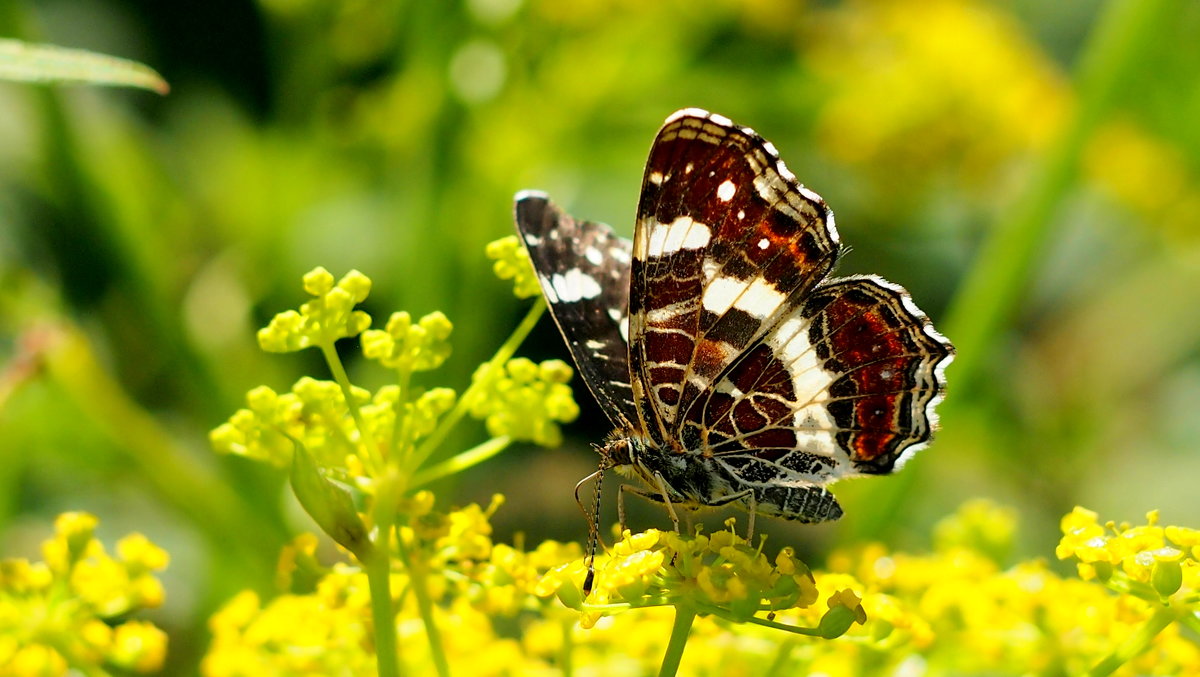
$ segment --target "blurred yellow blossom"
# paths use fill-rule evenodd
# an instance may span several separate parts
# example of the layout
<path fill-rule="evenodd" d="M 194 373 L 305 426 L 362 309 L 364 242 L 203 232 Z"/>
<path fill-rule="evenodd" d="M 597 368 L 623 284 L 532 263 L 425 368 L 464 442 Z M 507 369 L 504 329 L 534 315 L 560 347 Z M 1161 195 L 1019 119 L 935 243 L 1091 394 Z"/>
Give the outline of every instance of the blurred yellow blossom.
<path fill-rule="evenodd" d="M 161 605 L 164 596 L 162 586 L 154 574 L 168 565 L 167 553 L 140 534 L 127 535 L 119 542 L 115 559 L 93 535 L 99 521 L 89 513 L 75 512 L 60 515 L 55 524 L 56 536 L 43 543 L 44 563 L 13 558 L 0 561 L 0 675 L 65 675 L 69 669 L 84 675 L 115 669 L 138 673 L 158 672 L 165 659 L 167 636 L 150 623 L 131 619 L 133 613 Z"/>
<path fill-rule="evenodd" d="M 887 176 L 932 177 L 936 167 L 951 167 L 966 181 L 988 180 L 997 166 L 1017 153 L 1046 145 L 1062 125 L 1073 103 L 1065 79 L 1029 39 L 1011 15 L 996 7 L 971 0 L 886 0 L 882 2 L 859 0 L 826 12 L 806 48 L 809 63 L 828 88 L 828 99 L 818 114 L 817 133 L 823 148 L 835 158 L 857 166 L 886 183 Z"/>
<path fill-rule="evenodd" d="M 513 280 L 516 298 L 541 297 L 541 288 L 527 252 L 516 236 L 507 236 L 487 244 L 486 253 L 489 258 L 494 260 L 493 269 L 496 276 L 502 280 Z"/>
<path fill-rule="evenodd" d="M 440 367 L 450 355 L 451 349 L 448 339 L 453 326 L 443 313 L 435 312 L 424 316 L 414 324 L 408 312 L 396 312 L 390 317 L 384 330 L 366 329 L 362 335 L 363 354 L 369 359 L 377 359 L 386 367 L 408 371 L 428 371 Z"/>
<path fill-rule="evenodd" d="M 500 366 L 485 363 L 476 371 L 468 402 L 472 415 L 485 420 L 490 434 L 531 441 L 544 446 L 554 447 L 561 444 L 562 434 L 558 424 L 571 422 L 578 416 L 579 410 L 568 383 L 572 375 L 572 369 L 562 360 L 547 360 L 539 363 L 523 358 L 515 358 Z"/>
<path fill-rule="evenodd" d="M 946 178 L 983 190 L 983 200 L 996 198 L 996 179 L 1032 154 L 1043 152 L 1062 134 L 1077 104 L 1068 78 L 1006 7 L 977 0 L 854 0 L 817 13 L 803 41 L 807 62 L 822 82 L 825 101 L 818 111 L 815 130 L 821 147 L 836 160 L 854 166 L 890 195 L 877 203 L 894 210 L 921 185 L 943 189 Z M 1081 164 L 1084 176 L 1117 201 L 1168 236 L 1195 238 L 1200 217 L 1200 178 L 1175 148 L 1128 120 L 1106 121 L 1088 141 Z"/>

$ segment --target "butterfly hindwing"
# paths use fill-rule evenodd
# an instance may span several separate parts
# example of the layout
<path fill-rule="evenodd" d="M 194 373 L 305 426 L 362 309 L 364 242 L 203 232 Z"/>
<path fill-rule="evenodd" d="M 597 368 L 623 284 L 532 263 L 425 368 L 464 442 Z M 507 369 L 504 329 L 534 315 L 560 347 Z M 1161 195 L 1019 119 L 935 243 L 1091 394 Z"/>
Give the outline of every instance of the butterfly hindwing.
<path fill-rule="evenodd" d="M 515 218 L 520 236 L 532 260 L 552 315 L 567 343 L 583 379 L 615 427 L 628 430 L 637 419 L 629 381 L 627 334 L 627 313 L 632 243 L 617 236 L 606 224 L 576 220 L 540 193 L 525 190 L 516 197 Z"/>

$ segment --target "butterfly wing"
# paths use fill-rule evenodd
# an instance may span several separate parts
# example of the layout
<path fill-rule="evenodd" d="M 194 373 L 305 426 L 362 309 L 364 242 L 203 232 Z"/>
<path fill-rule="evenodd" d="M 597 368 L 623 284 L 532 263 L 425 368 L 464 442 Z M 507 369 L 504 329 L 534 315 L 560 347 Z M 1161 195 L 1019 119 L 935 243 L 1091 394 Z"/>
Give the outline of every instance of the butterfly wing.
<path fill-rule="evenodd" d="M 695 429 L 714 458 L 714 463 L 735 487 L 753 490 L 761 513 L 812 521 L 811 509 L 790 496 L 789 490 L 809 490 L 845 476 L 891 473 L 904 459 L 929 442 L 936 424 L 935 407 L 944 394 L 944 368 L 953 358 L 953 347 L 932 325 L 901 287 L 873 276 L 829 280 L 816 288 L 722 374 L 716 386 L 695 402 L 685 417 L 685 425 Z"/>
<path fill-rule="evenodd" d="M 567 344 L 583 379 L 616 428 L 627 431 L 637 419 L 631 391 L 627 341 L 627 314 L 632 243 L 619 237 L 605 224 L 575 220 L 541 193 L 525 191 L 516 195 L 515 220 L 520 237 L 531 257 L 551 313 Z"/>
<path fill-rule="evenodd" d="M 718 376 L 754 344 L 832 269 L 840 250 L 832 214 L 821 198 L 799 184 L 778 157 L 774 147 L 748 128 L 738 127 L 725 118 L 692 108 L 671 115 L 653 142 L 645 173 L 634 238 L 630 308 L 630 350 L 634 395 L 646 433 L 660 447 L 700 448 L 696 428 L 684 425 L 684 415 L 700 395 L 715 386 Z"/>
<path fill-rule="evenodd" d="M 954 351 L 901 288 L 878 278 L 826 279 L 841 251 L 832 213 L 821 198 L 798 183 L 766 140 L 724 118 L 690 108 L 670 117 L 651 148 L 635 232 L 631 288 L 630 337 L 634 398 L 648 437 L 660 448 L 691 454 L 711 477 L 695 495 L 699 502 L 713 504 L 750 493 L 757 512 L 809 522 L 838 518 L 842 510 L 824 485 L 842 476 L 889 473 L 900 460 L 929 441 L 936 421 L 933 409 L 943 394 L 944 370 Z"/>

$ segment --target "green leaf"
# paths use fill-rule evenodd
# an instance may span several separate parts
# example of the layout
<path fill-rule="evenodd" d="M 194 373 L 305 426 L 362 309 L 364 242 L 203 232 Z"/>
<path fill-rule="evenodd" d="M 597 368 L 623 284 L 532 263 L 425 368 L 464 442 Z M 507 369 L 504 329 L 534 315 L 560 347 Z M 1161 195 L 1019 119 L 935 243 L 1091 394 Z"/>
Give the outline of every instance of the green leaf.
<path fill-rule="evenodd" d="M 26 43 L 18 40 L 0 39 L 0 80 L 10 80 L 32 82 L 81 82 L 101 85 L 138 87 L 165 94 L 169 91 L 169 84 L 156 72 L 147 66 L 136 62 L 82 50 L 64 48 L 51 45 Z"/>
<path fill-rule="evenodd" d="M 361 562 L 366 560 L 370 553 L 371 545 L 366 528 L 354 505 L 352 497 L 346 489 L 324 476 L 305 447 L 297 442 L 291 470 L 291 484 L 297 498 L 305 510 L 334 541 L 350 550 Z"/>

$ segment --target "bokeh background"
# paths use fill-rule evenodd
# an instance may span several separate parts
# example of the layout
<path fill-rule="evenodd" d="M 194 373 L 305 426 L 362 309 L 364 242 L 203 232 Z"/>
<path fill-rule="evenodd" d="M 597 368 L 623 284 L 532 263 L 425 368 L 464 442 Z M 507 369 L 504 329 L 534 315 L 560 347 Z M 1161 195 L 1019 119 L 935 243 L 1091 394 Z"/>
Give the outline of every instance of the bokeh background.
<path fill-rule="evenodd" d="M 211 453 L 206 438 L 259 383 L 286 390 L 300 374 L 326 375 L 318 354 L 265 355 L 253 335 L 274 313 L 301 303 L 300 275 L 319 264 L 339 275 L 355 267 L 375 280 L 366 309 L 380 320 L 393 310 L 444 311 L 456 324 L 453 359 L 424 382 L 462 388 L 526 310 L 490 272 L 484 243 L 511 232 L 511 198 L 517 189 L 543 188 L 574 213 L 630 233 L 645 154 L 660 122 L 678 107 L 701 106 L 753 127 L 776 144 L 796 175 L 833 205 L 848 252 L 840 273 L 873 272 L 902 283 L 958 347 L 939 439 L 895 477 L 852 481 L 835 487 L 848 515 L 839 524 L 804 528 L 759 522 L 777 546 L 794 545 L 815 563 L 836 543 L 879 538 L 898 548 L 921 549 L 934 522 L 967 498 L 988 497 L 1019 511 L 1021 556 L 1051 556 L 1059 517 L 1078 503 L 1120 521 L 1159 507 L 1173 524 L 1200 525 L 1200 122 L 1200 3 L 1178 1 L 893 0 L 848 2 L 467 0 L 463 2 L 250 0 L 12 0 L 0 3 L 0 35 L 133 57 L 158 69 L 173 85 L 167 98 L 132 90 L 0 85 L 0 556 L 32 555 L 60 510 L 88 510 L 102 518 L 101 539 L 140 530 L 171 552 L 166 605 L 155 620 L 172 634 L 170 674 L 187 674 L 205 648 L 204 621 L 215 607 L 246 586 L 270 595 L 278 546 L 307 524 L 278 471 Z M 573 483 L 596 467 L 591 445 L 607 432 L 603 415 L 578 383 L 583 414 L 562 449 L 517 448 L 437 488 L 442 505 L 484 502 L 496 491 L 509 498 L 495 519 L 500 537 L 583 539 L 586 527 L 570 495 Z M 569 359 L 550 320 L 545 320 L 521 353 Z M 383 376 L 359 364 L 349 340 L 343 350 L 357 384 L 377 388 Z M 661 510 L 643 506 L 631 518 L 634 527 L 667 525 Z M 446 448 L 465 448 L 485 436 L 478 425 Z"/>

